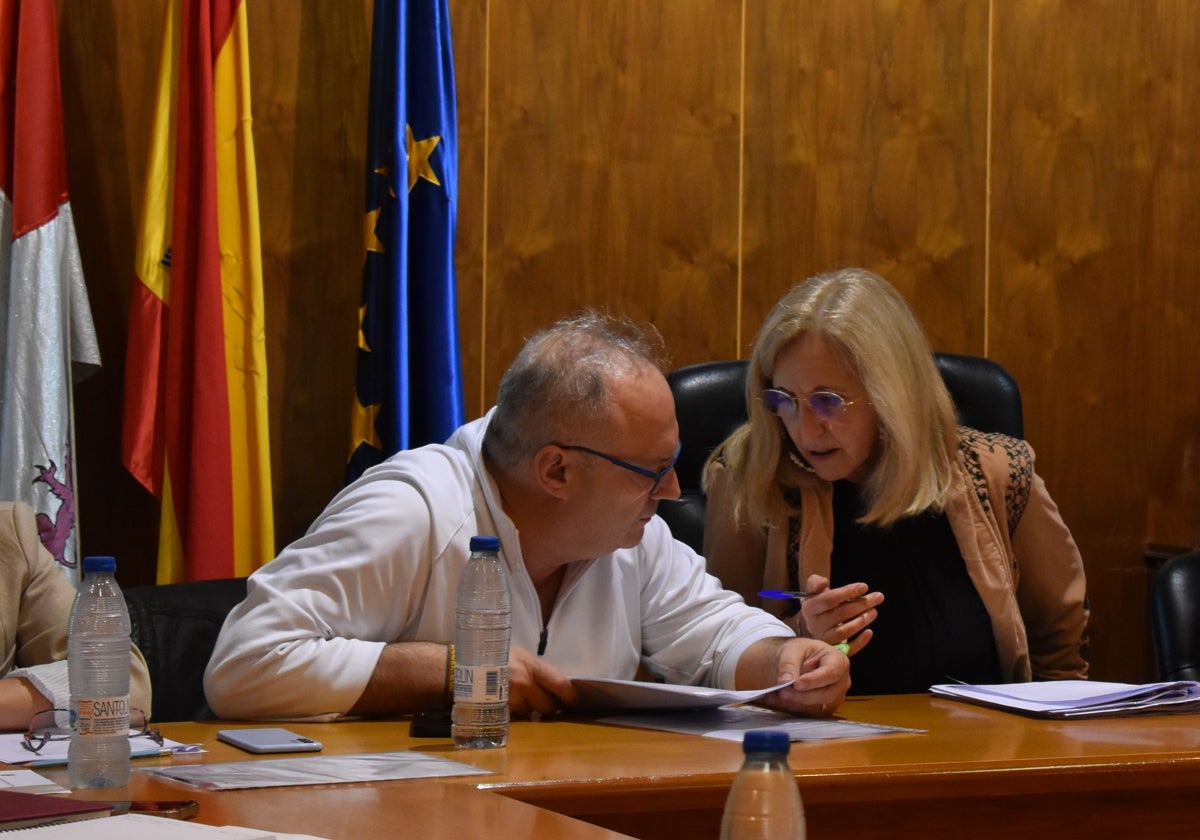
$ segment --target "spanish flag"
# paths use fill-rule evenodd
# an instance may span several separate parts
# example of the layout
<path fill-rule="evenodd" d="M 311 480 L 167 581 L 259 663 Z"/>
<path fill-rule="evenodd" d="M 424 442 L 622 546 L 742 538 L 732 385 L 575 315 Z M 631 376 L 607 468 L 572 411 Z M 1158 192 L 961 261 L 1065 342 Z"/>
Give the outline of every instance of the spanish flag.
<path fill-rule="evenodd" d="M 274 540 L 268 428 L 264 311 L 255 161 L 251 125 L 246 9 L 242 0 L 173 0 L 169 4 L 137 253 L 136 280 L 131 301 L 126 365 L 122 455 L 127 470 L 161 500 L 158 564 L 158 582 L 244 576 L 274 556 Z"/>

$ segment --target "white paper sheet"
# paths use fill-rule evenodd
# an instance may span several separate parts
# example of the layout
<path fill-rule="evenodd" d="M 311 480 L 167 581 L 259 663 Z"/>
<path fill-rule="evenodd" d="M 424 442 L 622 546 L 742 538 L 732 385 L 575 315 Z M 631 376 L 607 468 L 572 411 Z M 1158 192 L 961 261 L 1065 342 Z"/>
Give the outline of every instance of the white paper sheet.
<path fill-rule="evenodd" d="M 601 718 L 600 722 L 623 726 L 660 730 L 741 742 L 745 731 L 753 729 L 775 729 L 787 732 L 791 741 L 818 741 L 864 737 L 900 733 L 923 734 L 926 730 L 857 722 L 833 718 L 818 719 L 800 718 L 780 711 L 748 706 L 739 706 L 705 710 L 631 715 L 619 715 Z"/>
<path fill-rule="evenodd" d="M 576 708 L 583 710 L 681 710 L 715 708 L 728 705 L 750 702 L 786 687 L 789 683 L 784 683 L 764 689 L 736 691 L 702 687 L 636 681 L 576 677 L 571 680 L 581 700 Z"/>
<path fill-rule="evenodd" d="M 121 815 L 25 829 L 14 832 L 47 840 L 323 840 L 310 835 L 284 834 L 233 826 L 211 826 L 200 823 L 139 814 Z"/>
<path fill-rule="evenodd" d="M 395 751 L 391 752 L 329 756 L 316 756 L 140 768 L 136 771 L 208 790 L 272 787 L 486 774 L 491 772 L 471 765 L 415 751 Z"/>
<path fill-rule="evenodd" d="M 63 794 L 70 793 L 69 789 L 63 787 L 32 770 L 24 769 L 16 769 L 14 770 L 0 770 L 0 788 L 10 790 L 17 790 L 28 793 L 45 794 Z"/>
<path fill-rule="evenodd" d="M 33 753 L 22 746 L 23 738 L 22 733 L 2 733 L 0 737 L 0 761 L 8 764 L 38 766 L 66 765 L 69 739 L 48 741 L 37 754 Z M 134 758 L 161 755 L 166 751 L 170 753 L 183 753 L 204 752 L 202 744 L 185 744 L 165 738 L 161 748 L 154 740 L 144 736 L 130 738 L 131 752 Z"/>

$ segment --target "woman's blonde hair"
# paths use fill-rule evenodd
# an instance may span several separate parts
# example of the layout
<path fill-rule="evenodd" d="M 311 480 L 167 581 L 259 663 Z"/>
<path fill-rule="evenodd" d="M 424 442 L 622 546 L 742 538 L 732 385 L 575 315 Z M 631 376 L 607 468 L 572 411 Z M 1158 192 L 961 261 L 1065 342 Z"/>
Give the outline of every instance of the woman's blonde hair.
<path fill-rule="evenodd" d="M 721 459 L 734 481 L 736 514 L 758 524 L 782 524 L 791 512 L 783 491 L 817 479 L 793 462 L 783 448 L 792 446 L 780 420 L 763 406 L 759 396 L 764 388 L 772 387 L 775 362 L 784 349 L 802 335 L 820 336 L 861 380 L 878 417 L 880 442 L 878 458 L 863 486 L 866 511 L 859 521 L 886 526 L 905 516 L 943 508 L 952 480 L 952 461 L 957 440 L 954 406 L 933 360 L 928 341 L 903 297 L 884 279 L 862 268 L 847 268 L 813 277 L 792 288 L 771 311 L 756 337 L 747 375 L 746 396 L 749 419 L 711 457 Z"/>

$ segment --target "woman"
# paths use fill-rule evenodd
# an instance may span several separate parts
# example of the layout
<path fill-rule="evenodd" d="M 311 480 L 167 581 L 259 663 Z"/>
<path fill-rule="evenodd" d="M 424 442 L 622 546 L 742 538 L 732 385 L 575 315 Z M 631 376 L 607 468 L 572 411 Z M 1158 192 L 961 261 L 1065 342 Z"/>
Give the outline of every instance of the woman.
<path fill-rule="evenodd" d="M 704 548 L 711 572 L 753 604 L 763 588 L 806 592 L 802 600 L 767 600 L 762 604 L 795 625 L 800 634 L 851 646 L 853 694 L 920 692 L 942 682 L 992 683 L 1087 677 L 1085 575 L 1078 549 L 1033 466 L 1033 452 L 1025 441 L 957 426 L 953 404 L 934 363 L 927 340 L 902 297 L 881 277 L 862 269 L 845 269 L 812 278 L 792 289 L 771 312 L 756 339 L 746 381 L 749 419 L 709 458 L 705 478 L 708 501 Z"/>
<path fill-rule="evenodd" d="M 39 540 L 34 511 L 24 503 L 0 502 L 0 655 L 0 732 L 25 729 L 35 713 L 52 708 L 69 709 L 70 695 L 66 661 L 68 624 L 76 590 Z M 132 706 L 150 714 L 151 690 L 147 666 L 139 650 L 131 644 L 131 670 L 130 701 Z"/>

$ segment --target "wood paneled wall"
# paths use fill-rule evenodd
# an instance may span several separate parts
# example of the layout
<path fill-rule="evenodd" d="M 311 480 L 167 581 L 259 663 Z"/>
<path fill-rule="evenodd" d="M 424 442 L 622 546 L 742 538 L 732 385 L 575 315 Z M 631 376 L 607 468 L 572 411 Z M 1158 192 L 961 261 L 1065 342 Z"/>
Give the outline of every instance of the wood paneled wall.
<path fill-rule="evenodd" d="M 1100 678 L 1139 680 L 1153 676 L 1145 605 L 1147 544 L 1195 545 L 1200 527 L 1200 358 L 1193 339 L 1200 259 L 1200 100 L 1200 6 L 1186 0 L 716 0 L 451 0 L 460 118 L 459 285 L 466 398 L 473 417 L 489 404 L 501 372 L 529 332 L 587 304 L 656 322 L 679 364 L 745 354 L 767 309 L 790 285 L 817 271 L 856 263 L 883 273 L 906 294 L 938 350 L 988 355 L 1009 367 L 1021 383 L 1037 463 L 1086 557 L 1093 610 L 1093 672 Z M 362 249 L 363 169 L 371 0 L 249 0 L 255 123 L 268 306 L 272 450 L 279 545 L 296 538 L 340 486 L 347 446 Z M 73 205 L 106 368 L 77 389 L 83 548 L 117 553 L 128 585 L 153 580 L 156 508 L 119 465 L 119 423 L 127 308 L 163 11 L 162 2 L 57 0 Z"/>

